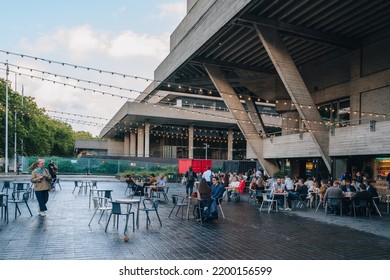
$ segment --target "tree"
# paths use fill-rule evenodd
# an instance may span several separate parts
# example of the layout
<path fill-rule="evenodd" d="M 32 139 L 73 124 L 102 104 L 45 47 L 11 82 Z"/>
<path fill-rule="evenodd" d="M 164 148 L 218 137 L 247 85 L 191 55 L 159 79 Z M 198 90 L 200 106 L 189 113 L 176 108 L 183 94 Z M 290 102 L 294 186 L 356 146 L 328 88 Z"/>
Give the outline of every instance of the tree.
<path fill-rule="evenodd" d="M 22 96 L 18 93 L 9 88 L 9 107 L 8 122 L 9 132 L 8 143 L 9 155 L 14 154 L 14 130 L 15 120 L 14 116 L 16 111 L 17 115 L 16 123 L 17 127 L 18 141 L 17 145 L 19 154 L 30 156 L 38 155 L 43 156 L 73 156 L 75 139 L 94 139 L 91 134 L 83 131 L 79 132 L 74 132 L 69 124 L 50 118 L 46 113 L 44 109 L 38 107 L 33 97 L 24 97 L 22 109 Z M 5 106 L 5 81 L 0 78 L 0 135 L 4 137 L 0 137 L 0 157 L 4 156 L 5 152 Z"/>

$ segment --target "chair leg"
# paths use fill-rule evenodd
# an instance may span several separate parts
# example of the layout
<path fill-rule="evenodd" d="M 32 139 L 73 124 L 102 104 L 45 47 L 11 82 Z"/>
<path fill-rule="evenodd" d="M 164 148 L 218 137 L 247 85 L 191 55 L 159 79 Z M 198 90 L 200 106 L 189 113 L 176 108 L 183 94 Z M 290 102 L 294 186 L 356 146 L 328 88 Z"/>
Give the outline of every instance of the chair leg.
<path fill-rule="evenodd" d="M 130 213 L 132 214 L 133 226 L 133 233 L 135 230 L 135 218 L 134 213 Z"/>
<path fill-rule="evenodd" d="M 148 230 L 148 226 L 150 222 L 149 216 L 148 212 L 150 211 L 145 211 L 147 216 L 146 223 L 146 227 Z"/>
<path fill-rule="evenodd" d="M 27 209 L 28 209 L 31 216 L 32 218 L 33 215 L 29 206 L 26 200 L 25 203 L 27 207 Z"/>
<path fill-rule="evenodd" d="M 224 213 L 220 204 L 217 206 L 219 206 L 221 213 L 224 219 L 225 219 L 225 217 Z"/>
<path fill-rule="evenodd" d="M 100 225 L 100 222 L 106 210 L 101 210 L 100 218 L 99 218 L 98 222 Z"/>
<path fill-rule="evenodd" d="M 171 215 L 173 212 L 176 206 L 177 205 L 174 205 L 168 217 L 169 219 L 171 216 Z"/>
<path fill-rule="evenodd" d="M 106 224 L 105 231 L 106 232 L 111 218 L 112 214 L 111 212 L 108 219 L 108 220 Z"/>
<path fill-rule="evenodd" d="M 95 210 L 92 217 L 91 218 L 89 224 L 88 225 L 89 227 L 98 209 L 95 209 Z M 99 219 L 99 221 L 100 221 L 100 220 Z"/>
<path fill-rule="evenodd" d="M 158 211 L 156 211 L 156 214 L 160 223 L 160 226 L 162 226 L 162 223 L 158 213 Z"/>
<path fill-rule="evenodd" d="M 128 223 L 129 215 L 126 215 L 126 222 L 124 231 L 124 235 L 126 235 L 127 227 L 128 227 Z M 118 216 L 119 218 L 119 215 Z"/>
<path fill-rule="evenodd" d="M 178 212 L 179 212 L 181 207 L 183 206 L 179 205 L 178 209 L 175 216 L 177 216 Z"/>

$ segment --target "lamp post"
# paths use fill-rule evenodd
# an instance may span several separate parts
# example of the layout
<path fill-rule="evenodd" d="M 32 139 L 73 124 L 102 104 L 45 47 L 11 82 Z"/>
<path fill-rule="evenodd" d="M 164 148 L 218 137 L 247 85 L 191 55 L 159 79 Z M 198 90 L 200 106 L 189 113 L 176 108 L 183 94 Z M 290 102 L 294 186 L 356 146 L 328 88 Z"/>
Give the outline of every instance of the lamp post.
<path fill-rule="evenodd" d="M 205 147 L 205 158 L 207 161 L 208 149 L 209 145 L 207 143 L 203 143 L 203 144 Z"/>
<path fill-rule="evenodd" d="M 8 59 L 6 62 L 6 102 L 5 115 L 6 113 L 5 120 L 5 161 L 4 172 L 7 173 L 8 173 L 8 164 L 9 166 L 8 157 L 8 76 L 9 72 L 8 63 Z"/>

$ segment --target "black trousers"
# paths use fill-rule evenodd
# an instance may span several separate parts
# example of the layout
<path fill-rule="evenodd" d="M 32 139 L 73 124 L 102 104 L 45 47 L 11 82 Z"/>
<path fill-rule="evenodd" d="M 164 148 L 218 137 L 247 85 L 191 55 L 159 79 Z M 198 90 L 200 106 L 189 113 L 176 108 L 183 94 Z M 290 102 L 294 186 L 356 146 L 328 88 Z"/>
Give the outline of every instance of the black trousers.
<path fill-rule="evenodd" d="M 47 209 L 46 204 L 49 198 L 49 194 L 48 190 L 44 190 L 42 191 L 35 191 L 35 193 L 39 206 L 40 211 L 47 211 Z"/>

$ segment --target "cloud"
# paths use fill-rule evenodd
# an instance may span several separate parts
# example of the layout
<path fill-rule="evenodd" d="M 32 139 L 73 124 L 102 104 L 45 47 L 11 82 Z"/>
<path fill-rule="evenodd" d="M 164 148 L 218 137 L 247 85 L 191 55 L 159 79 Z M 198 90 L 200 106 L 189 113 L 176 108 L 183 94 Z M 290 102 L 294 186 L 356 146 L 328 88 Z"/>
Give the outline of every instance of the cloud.
<path fill-rule="evenodd" d="M 74 27 L 69 29 L 59 29 L 50 35 L 44 35 L 31 42 L 26 39 L 22 39 L 21 44 L 22 47 L 32 53 L 49 55 L 47 54 L 65 50 L 73 60 L 82 60 L 93 56 L 105 54 L 115 58 L 122 57 L 133 57 L 142 56 L 154 58 L 161 61 L 169 52 L 169 34 L 163 34 L 159 36 L 137 33 L 131 30 L 124 31 L 117 35 L 109 35 L 106 31 L 95 30 L 88 25 Z"/>
<path fill-rule="evenodd" d="M 170 18 L 175 20 L 179 19 L 180 21 L 186 14 L 186 3 L 181 2 L 179 3 L 162 3 L 157 5 L 159 12 L 158 18 L 163 19 Z"/>
<path fill-rule="evenodd" d="M 160 60 L 164 58 L 168 54 L 169 50 L 169 35 L 165 34 L 161 36 L 153 36 L 146 34 L 138 34 L 132 31 L 126 31 L 121 34 L 112 40 L 108 49 L 108 53 L 112 56 L 116 57 L 131 56 L 148 56 L 153 57 Z"/>

